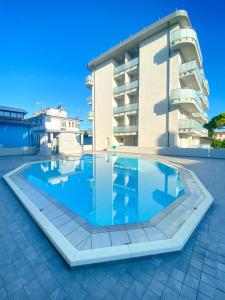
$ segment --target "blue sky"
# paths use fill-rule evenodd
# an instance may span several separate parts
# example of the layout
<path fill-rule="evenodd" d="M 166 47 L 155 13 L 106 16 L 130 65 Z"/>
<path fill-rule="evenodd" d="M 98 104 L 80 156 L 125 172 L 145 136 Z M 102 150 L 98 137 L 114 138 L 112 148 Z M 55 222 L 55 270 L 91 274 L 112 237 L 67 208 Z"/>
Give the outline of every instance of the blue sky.
<path fill-rule="evenodd" d="M 79 116 L 83 121 L 82 128 L 90 127 L 90 123 L 86 120 L 86 112 L 91 109 L 85 101 L 90 92 L 85 87 L 85 77 L 88 73 L 86 65 L 90 60 L 129 36 L 177 9 L 187 9 L 193 26 L 197 31 L 203 55 L 205 74 L 209 81 L 211 93 L 209 98 L 210 104 L 209 116 L 211 117 L 225 110 L 225 1 L 219 0 L 192 1 L 188 0 L 168 0 L 108 1 L 88 0 L 84 1 L 52 0 L 45 1 L 41 0 L 34 1 L 16 0 L 0 0 L 0 104 L 24 108 L 30 113 L 34 112 L 39 106 L 36 102 L 41 102 L 43 106 L 55 106 L 61 102 L 68 109 L 71 116 Z"/>

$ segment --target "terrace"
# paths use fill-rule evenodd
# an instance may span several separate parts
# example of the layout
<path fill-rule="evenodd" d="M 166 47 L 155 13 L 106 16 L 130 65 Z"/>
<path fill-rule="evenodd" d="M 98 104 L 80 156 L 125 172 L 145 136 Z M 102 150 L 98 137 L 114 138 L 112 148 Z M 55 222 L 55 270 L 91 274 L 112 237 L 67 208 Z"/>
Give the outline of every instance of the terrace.
<path fill-rule="evenodd" d="M 218 159 L 161 157 L 160 159 L 177 164 L 194 172 L 208 189 L 215 201 L 183 249 L 179 252 L 169 253 L 130 260 L 105 264 L 93 265 L 77 269 L 69 269 L 65 262 L 14 195 L 1 178 L 0 185 L 0 299 L 7 299 L 98 299 L 102 298 L 107 299 L 138 299 L 142 298 L 151 299 L 175 299 L 179 298 L 198 299 L 225 299 L 225 237 L 224 214 L 225 207 L 224 200 L 225 188 L 223 179 L 225 175 L 225 160 Z M 19 157 L 0 157 L 0 172 L 1 176 L 22 164 L 26 162 L 38 160 L 37 156 L 25 156 Z M 150 158 L 160 158 L 149 155 Z"/>

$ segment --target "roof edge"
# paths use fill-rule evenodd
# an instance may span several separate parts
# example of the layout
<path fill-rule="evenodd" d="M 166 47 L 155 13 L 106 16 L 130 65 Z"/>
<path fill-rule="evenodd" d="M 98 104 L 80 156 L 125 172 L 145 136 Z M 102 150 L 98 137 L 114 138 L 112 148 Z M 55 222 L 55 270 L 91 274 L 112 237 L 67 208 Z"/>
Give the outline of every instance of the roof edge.
<path fill-rule="evenodd" d="M 113 52 L 120 51 L 124 48 L 130 44 L 134 43 L 143 37 L 147 36 L 146 38 L 152 35 L 157 33 L 158 31 L 162 30 L 168 26 L 168 22 L 171 22 L 171 25 L 175 24 L 177 19 L 177 22 L 179 22 L 179 18 L 183 19 L 186 21 L 187 25 L 191 26 L 191 22 L 190 22 L 188 14 L 186 10 L 176 10 L 176 11 L 151 24 L 150 25 L 134 34 L 123 41 L 117 44 L 108 50 L 104 52 L 96 58 L 90 61 L 87 66 L 89 71 L 92 71 L 94 67 L 102 63 L 106 60 L 111 58 Z"/>

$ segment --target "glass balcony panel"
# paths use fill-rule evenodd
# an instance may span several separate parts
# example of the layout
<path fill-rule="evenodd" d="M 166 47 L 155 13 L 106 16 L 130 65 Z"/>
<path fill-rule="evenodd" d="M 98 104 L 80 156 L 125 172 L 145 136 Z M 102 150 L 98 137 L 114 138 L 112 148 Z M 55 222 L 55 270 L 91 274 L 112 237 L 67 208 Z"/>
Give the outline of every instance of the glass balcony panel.
<path fill-rule="evenodd" d="M 180 67 L 180 75 L 182 75 L 186 73 L 195 71 L 199 82 L 201 85 L 202 81 L 202 78 L 199 67 L 198 66 L 197 62 L 193 60 L 194 61 L 192 61 L 185 63 L 181 64 Z"/>
<path fill-rule="evenodd" d="M 125 71 L 125 70 L 135 66 L 138 65 L 139 62 L 139 58 L 138 57 L 124 64 L 114 68 L 114 74 L 121 73 L 119 72 Z"/>
<path fill-rule="evenodd" d="M 189 99 L 195 99 L 195 100 L 199 107 L 200 110 L 201 108 L 201 101 L 199 95 L 196 90 L 190 89 L 176 89 L 171 91 L 170 99 L 172 100 Z"/>
<path fill-rule="evenodd" d="M 87 103 L 91 105 L 92 103 L 92 97 L 90 96 L 88 97 L 87 98 Z"/>
<path fill-rule="evenodd" d="M 94 111 L 89 111 L 87 114 L 87 118 L 89 119 L 93 119 L 94 117 Z"/>
<path fill-rule="evenodd" d="M 181 28 L 183 29 L 178 29 L 174 31 L 171 32 L 170 40 L 173 47 L 173 44 L 179 41 L 191 39 L 195 42 L 197 46 L 197 50 L 201 61 L 202 61 L 202 55 L 201 50 L 197 36 L 196 31 L 191 28 Z"/>
<path fill-rule="evenodd" d="M 122 113 L 135 110 L 138 110 L 138 103 L 134 103 L 130 104 L 122 106 L 114 107 L 113 112 L 115 114 Z"/>
<path fill-rule="evenodd" d="M 114 94 L 120 93 L 133 89 L 138 88 L 139 83 L 137 79 L 136 81 L 131 82 L 121 86 L 115 87 L 113 90 Z"/>
<path fill-rule="evenodd" d="M 178 128 L 181 129 L 186 129 L 190 130 L 192 129 L 196 130 L 200 133 L 204 135 L 207 135 L 208 131 L 204 128 L 202 124 L 201 124 L 195 120 L 189 119 L 181 119 L 183 120 L 179 120 Z"/>
<path fill-rule="evenodd" d="M 116 126 L 113 128 L 113 132 L 116 133 L 126 133 L 137 132 L 138 130 L 138 129 L 137 125 L 129 125 L 125 126 Z"/>

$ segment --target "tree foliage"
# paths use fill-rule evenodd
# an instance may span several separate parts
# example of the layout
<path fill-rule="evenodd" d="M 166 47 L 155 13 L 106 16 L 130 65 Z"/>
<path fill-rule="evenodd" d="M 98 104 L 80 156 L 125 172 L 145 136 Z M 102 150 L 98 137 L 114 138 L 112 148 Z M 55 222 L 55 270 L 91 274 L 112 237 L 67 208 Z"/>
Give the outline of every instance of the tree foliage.
<path fill-rule="evenodd" d="M 215 129 L 225 126 L 225 112 L 214 117 L 206 124 L 203 126 L 208 130 L 209 134 L 209 137 L 214 137 L 214 133 Z M 225 148 L 225 141 L 216 140 L 214 139 L 211 145 L 214 148 Z"/>
<path fill-rule="evenodd" d="M 208 123 L 203 126 L 207 129 L 208 129 L 209 133 L 209 136 L 213 136 L 214 134 L 214 130 L 217 128 L 225 126 L 225 112 L 223 113 L 222 113 L 212 118 Z"/>
<path fill-rule="evenodd" d="M 213 140 L 211 144 L 212 147 L 215 148 L 225 148 L 225 139 L 224 141 L 218 140 Z"/>

